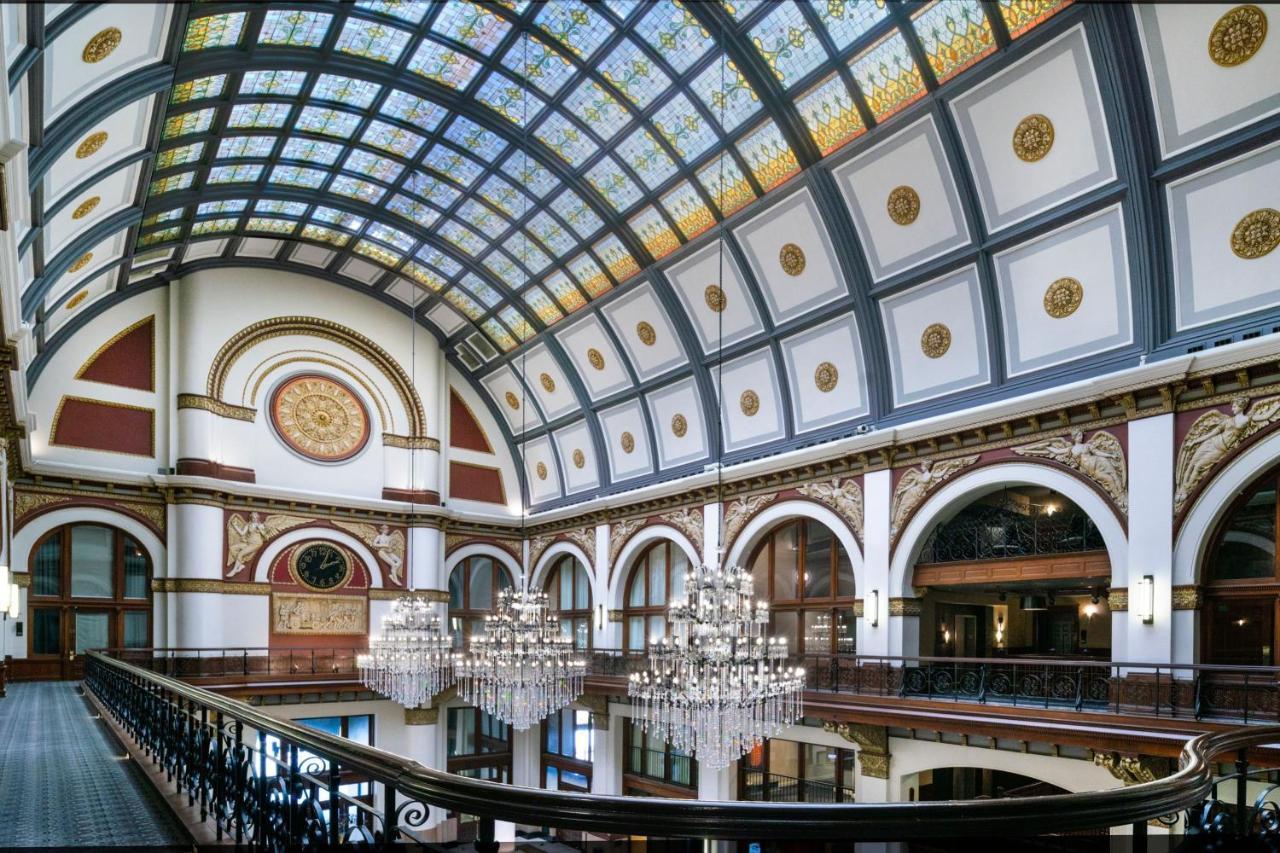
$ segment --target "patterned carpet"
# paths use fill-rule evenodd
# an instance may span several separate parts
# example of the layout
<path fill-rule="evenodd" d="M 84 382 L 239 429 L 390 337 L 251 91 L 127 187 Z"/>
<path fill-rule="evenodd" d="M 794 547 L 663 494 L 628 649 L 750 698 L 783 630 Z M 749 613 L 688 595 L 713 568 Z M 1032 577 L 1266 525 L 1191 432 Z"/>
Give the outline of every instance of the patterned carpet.
<path fill-rule="evenodd" d="M 123 751 L 102 721 L 93 718 L 91 709 L 72 682 L 11 683 L 7 698 L 0 699 L 0 828 L 0 846 L 170 846 L 192 849 L 187 835 L 148 780 L 132 761 L 120 759 Z"/>

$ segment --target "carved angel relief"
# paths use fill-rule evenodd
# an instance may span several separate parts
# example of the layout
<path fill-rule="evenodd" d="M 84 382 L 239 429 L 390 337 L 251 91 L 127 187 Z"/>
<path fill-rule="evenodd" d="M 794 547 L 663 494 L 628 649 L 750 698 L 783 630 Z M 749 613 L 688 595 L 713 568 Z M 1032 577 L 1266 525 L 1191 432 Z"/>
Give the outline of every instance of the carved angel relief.
<path fill-rule="evenodd" d="M 247 517 L 242 513 L 233 513 L 227 520 L 226 537 L 227 541 L 226 578 L 237 576 L 246 568 L 266 542 L 283 532 L 309 523 L 309 519 L 281 514 L 274 514 L 264 517 L 258 512 L 249 512 Z"/>
<path fill-rule="evenodd" d="M 1070 438 L 1056 437 L 1013 448 L 1018 455 L 1047 458 L 1078 471 L 1101 486 L 1121 510 L 1127 513 L 1127 480 L 1125 456 L 1119 440 L 1109 432 L 1097 431 L 1086 443 L 1082 430 L 1072 430 Z"/>
<path fill-rule="evenodd" d="M 609 533 L 609 557 L 611 566 L 615 563 L 625 541 L 629 538 L 631 534 L 645 524 L 645 519 L 625 519 L 610 523 Z"/>
<path fill-rule="evenodd" d="M 821 502 L 833 508 L 850 526 L 860 541 L 863 535 L 864 517 L 863 494 L 856 480 L 852 478 L 841 481 L 838 477 L 829 481 L 809 483 L 801 486 L 797 489 L 799 494 Z"/>
<path fill-rule="evenodd" d="M 688 507 L 663 514 L 660 518 L 686 535 L 697 552 L 702 553 L 704 541 L 704 522 L 702 509 L 698 507 Z"/>
<path fill-rule="evenodd" d="M 1242 441 L 1270 425 L 1280 420 L 1280 396 L 1259 399 L 1250 407 L 1247 397 L 1240 396 L 1232 399 L 1230 414 L 1214 409 L 1198 417 L 1184 438 L 1179 449 L 1175 471 L 1175 513 L 1180 513 L 1193 492 L 1211 470 L 1240 445 Z"/>
<path fill-rule="evenodd" d="M 381 561 L 386 564 L 390 580 L 397 585 L 403 585 L 404 581 L 403 575 L 406 552 L 406 536 L 403 530 L 391 530 L 387 523 L 377 526 L 368 523 L 356 522 L 334 521 L 334 526 L 350 533 L 370 547 Z"/>
<path fill-rule="evenodd" d="M 768 493 L 745 498 L 736 499 L 730 502 L 725 510 L 724 529 L 722 540 L 725 546 L 732 542 L 749 520 L 753 516 L 762 508 L 776 499 L 776 494 Z"/>
<path fill-rule="evenodd" d="M 891 537 L 896 537 L 905 525 L 906 521 L 929 493 L 956 472 L 977 462 L 979 455 L 973 455 L 936 462 L 925 459 L 921 464 L 919 469 L 912 468 L 905 472 L 895 488 L 892 502 L 891 521 Z"/>

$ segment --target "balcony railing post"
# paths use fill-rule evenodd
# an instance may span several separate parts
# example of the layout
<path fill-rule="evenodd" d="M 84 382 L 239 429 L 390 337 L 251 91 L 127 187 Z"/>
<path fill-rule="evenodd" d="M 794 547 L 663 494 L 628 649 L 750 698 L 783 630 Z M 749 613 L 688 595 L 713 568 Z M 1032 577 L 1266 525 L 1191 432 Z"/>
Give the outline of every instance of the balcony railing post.
<path fill-rule="evenodd" d="M 397 813 L 396 790 L 393 785 L 384 785 L 385 799 L 384 810 L 384 844 L 389 846 L 397 841 L 399 833 L 397 822 Z"/>
<path fill-rule="evenodd" d="M 269 813 L 268 792 L 266 734 L 260 730 L 257 737 L 257 755 L 259 767 L 257 777 L 257 813 L 253 821 L 254 835 L 254 845 L 260 848 L 266 845 L 267 841 L 265 831 Z"/>
<path fill-rule="evenodd" d="M 1242 748 L 1237 751 L 1235 766 L 1236 772 L 1235 834 L 1242 838 L 1247 835 L 1251 821 L 1247 809 L 1248 759 L 1248 748 Z"/>
<path fill-rule="evenodd" d="M 1079 711 L 1083 708 L 1085 671 L 1083 667 L 1078 667 L 1076 673 L 1076 689 L 1075 710 Z"/>
<path fill-rule="evenodd" d="M 494 819 L 490 817 L 481 817 L 479 822 L 476 841 L 474 846 L 477 853 L 498 853 L 499 845 L 495 839 L 495 832 Z"/>
<path fill-rule="evenodd" d="M 328 843 L 335 846 L 339 843 L 340 837 L 339 809 L 340 803 L 340 772 L 336 760 L 330 758 L 327 785 L 329 811 L 328 818 Z"/>

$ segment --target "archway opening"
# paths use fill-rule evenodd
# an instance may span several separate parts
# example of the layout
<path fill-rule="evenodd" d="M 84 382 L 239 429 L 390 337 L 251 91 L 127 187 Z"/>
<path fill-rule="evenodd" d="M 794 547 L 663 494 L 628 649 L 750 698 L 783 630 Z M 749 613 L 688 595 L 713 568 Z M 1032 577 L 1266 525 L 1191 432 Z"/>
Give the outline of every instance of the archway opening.
<path fill-rule="evenodd" d="M 981 495 L 935 525 L 925 539 L 910 578 L 915 589 L 923 589 L 920 612 L 920 654 L 925 657 L 974 658 L 998 657 L 1111 660 L 1111 614 L 1107 601 L 1112 569 L 1102 534 L 1090 515 L 1068 498 L 1044 486 L 1012 485 Z"/>
<path fill-rule="evenodd" d="M 491 556 L 475 555 L 464 559 L 451 570 L 448 583 L 449 598 L 448 621 L 455 649 L 463 648 L 465 639 L 483 631 L 485 617 L 493 611 L 500 591 L 513 587 L 513 580 L 507 569 Z"/>
<path fill-rule="evenodd" d="M 573 554 L 564 554 L 557 558 L 548 573 L 544 589 L 548 597 L 549 611 L 558 621 L 562 635 L 572 638 L 576 649 L 589 649 L 591 645 L 591 599 L 589 579 L 585 566 Z"/>
<path fill-rule="evenodd" d="M 914 788 L 916 801 L 927 802 L 974 799 L 996 799 L 1030 797 L 1071 793 L 1065 789 L 1039 779 L 1005 771 L 985 768 L 963 767 L 945 767 L 922 771 L 916 775 Z"/>

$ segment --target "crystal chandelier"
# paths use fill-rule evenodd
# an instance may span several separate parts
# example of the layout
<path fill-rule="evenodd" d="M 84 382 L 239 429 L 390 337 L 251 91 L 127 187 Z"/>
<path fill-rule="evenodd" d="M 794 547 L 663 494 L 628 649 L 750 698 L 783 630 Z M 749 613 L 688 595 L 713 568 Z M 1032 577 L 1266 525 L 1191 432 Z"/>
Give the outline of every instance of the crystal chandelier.
<path fill-rule="evenodd" d="M 452 657 L 451 638 L 445 632 L 440 618 L 434 614 L 432 602 L 423 594 L 411 592 L 392 601 L 390 613 L 382 619 L 380 635 L 371 639 L 368 652 L 356 656 L 362 683 L 408 708 L 415 708 L 442 690 L 450 680 Z"/>
<path fill-rule="evenodd" d="M 519 730 L 526 730 L 550 714 L 566 706 L 582 694 L 587 661 L 575 649 L 573 638 L 562 633 L 557 618 L 549 612 L 548 595 L 526 590 L 505 589 L 500 592 L 496 612 L 485 617 L 485 632 L 471 636 L 466 654 L 459 656 L 455 663 L 459 695 L 466 701 Z"/>
<path fill-rule="evenodd" d="M 696 755 L 699 762 L 712 769 L 723 768 L 803 715 L 804 670 L 787 666 L 788 648 L 786 640 L 767 637 L 768 604 L 754 600 L 751 575 L 737 566 L 724 571 L 703 565 L 686 585 L 685 596 L 670 605 L 667 613 L 672 635 L 651 647 L 648 670 L 630 675 L 628 692 L 633 701 L 633 713 L 647 731 L 654 730 L 679 750 Z"/>

